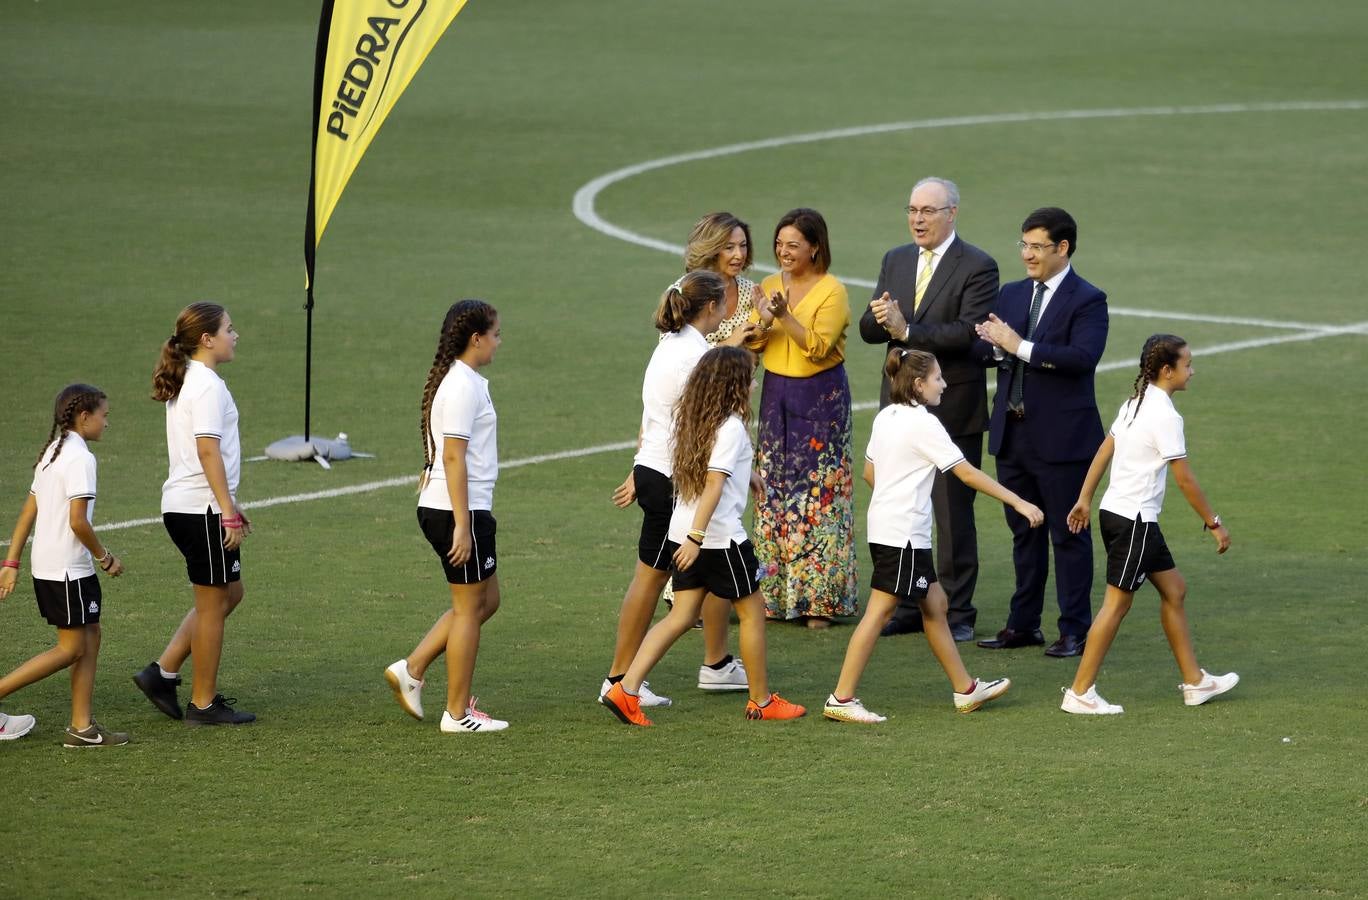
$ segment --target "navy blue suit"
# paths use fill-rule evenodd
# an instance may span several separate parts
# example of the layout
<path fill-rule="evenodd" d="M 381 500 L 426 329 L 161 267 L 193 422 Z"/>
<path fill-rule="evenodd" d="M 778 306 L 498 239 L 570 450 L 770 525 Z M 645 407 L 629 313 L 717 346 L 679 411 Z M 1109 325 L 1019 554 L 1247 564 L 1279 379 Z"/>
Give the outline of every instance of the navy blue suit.
<path fill-rule="evenodd" d="M 1012 532 L 1016 582 L 1007 627 L 1025 633 L 1040 627 L 1049 562 L 1049 545 L 1053 544 L 1060 634 L 1084 638 L 1091 623 L 1092 545 L 1090 528 L 1075 536 L 1068 531 L 1066 516 L 1076 501 L 1090 463 L 1105 436 L 1095 398 L 1094 374 L 1106 344 L 1109 320 L 1105 293 L 1069 270 L 1039 318 L 1022 383 L 1023 418 L 1011 415 L 1008 408 L 1017 357 L 1008 355 L 997 364 L 997 385 L 989 427 L 989 452 L 996 457 L 998 481 L 1045 512 L 1045 526 L 1032 530 L 1023 516 L 1006 506 L 1006 520 Z M 995 314 L 1024 338 L 1035 281 L 1027 279 L 1001 286 Z M 993 365 L 992 346 L 980 341 L 975 345 L 984 360 Z"/>

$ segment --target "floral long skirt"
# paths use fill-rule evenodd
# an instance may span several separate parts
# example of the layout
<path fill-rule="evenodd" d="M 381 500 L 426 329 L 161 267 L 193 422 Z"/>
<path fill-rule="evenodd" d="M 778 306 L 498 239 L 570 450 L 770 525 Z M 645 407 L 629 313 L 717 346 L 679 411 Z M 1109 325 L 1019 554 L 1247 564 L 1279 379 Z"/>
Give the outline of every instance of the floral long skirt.
<path fill-rule="evenodd" d="M 764 575 L 760 583 L 768 617 L 782 619 L 855 615 L 857 602 L 856 552 L 854 546 L 851 397 L 844 366 L 840 365 L 811 377 L 789 377 L 765 372 L 761 401 L 756 468 L 764 483 L 764 499 L 757 504 L 752 538 Z"/>

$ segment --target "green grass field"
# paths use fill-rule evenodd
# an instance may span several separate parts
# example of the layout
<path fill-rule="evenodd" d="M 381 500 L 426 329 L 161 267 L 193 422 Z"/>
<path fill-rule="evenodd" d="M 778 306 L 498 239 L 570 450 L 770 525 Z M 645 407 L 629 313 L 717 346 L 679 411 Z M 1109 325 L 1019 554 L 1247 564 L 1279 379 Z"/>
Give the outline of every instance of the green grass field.
<path fill-rule="evenodd" d="M 73 754 L 59 748 L 69 689 L 60 675 L 5 700 L 4 709 L 38 716 L 32 735 L 0 746 L 0 896 L 1112 896 L 1364 896 L 1368 790 L 1361 763 L 1368 718 L 1359 684 L 1368 568 L 1361 416 L 1368 403 L 1363 302 L 1368 97 L 1363 62 L 1368 6 L 1326 1 L 1113 5 L 1061 0 L 928 6 L 901 1 L 677 4 L 471 0 L 402 99 L 341 200 L 318 255 L 313 423 L 377 457 L 336 465 L 247 463 L 240 495 L 246 504 L 418 474 L 418 397 L 446 305 L 468 295 L 500 307 L 505 341 L 491 378 L 505 463 L 632 440 L 639 416 L 639 377 L 655 341 L 648 314 L 680 259 L 589 229 L 571 212 L 574 193 L 594 178 L 648 160 L 769 138 L 926 120 L 1032 114 L 1027 119 L 913 128 L 776 146 L 661 167 L 612 184 L 595 197 L 599 216 L 647 238 L 678 244 L 701 213 L 726 207 L 752 222 L 763 263 L 773 222 L 792 205 L 822 209 L 858 315 L 885 249 L 908 239 L 900 207 L 917 176 L 943 174 L 962 186 L 960 234 L 996 255 L 1006 278 L 1022 278 L 1013 243 L 1030 208 L 1061 204 L 1081 222 L 1077 270 L 1110 293 L 1113 321 L 1098 390 L 1105 419 L 1127 394 L 1141 341 L 1154 330 L 1177 331 L 1195 346 L 1197 380 L 1180 399 L 1194 468 L 1234 536 L 1221 559 L 1175 490 L 1163 526 L 1186 577 L 1199 660 L 1244 679 L 1228 699 L 1184 708 L 1152 594 L 1140 596 L 1099 682 L 1125 716 L 1082 722 L 1056 709 L 1074 663 L 965 648 L 970 671 L 1015 682 L 1005 700 L 969 717 L 954 715 L 945 681 L 919 637 L 882 642 L 860 692 L 889 722 L 866 730 L 809 718 L 780 728 L 747 724 L 738 700 L 693 690 L 700 638 L 689 634 L 651 676 L 676 701 L 651 730 L 626 730 L 592 700 L 606 667 L 639 519 L 607 502 L 632 454 L 615 450 L 506 468 L 497 489 L 504 609 L 485 629 L 476 692 L 514 727 L 493 739 L 456 739 L 401 715 L 380 677 L 445 607 L 442 575 L 415 526 L 409 486 L 259 507 L 245 552 L 247 600 L 230 622 L 221 684 L 261 721 L 243 730 L 189 730 L 158 715 L 128 681 L 161 647 L 190 600 L 181 565 L 159 524 L 104 532 L 129 572 L 109 582 L 96 715 L 136 740 L 120 752 Z M 303 426 L 302 243 L 316 3 L 16 2 L 5 5 L 0 108 L 0 529 L 9 534 L 61 385 L 91 380 L 111 394 L 112 428 L 99 446 L 101 524 L 156 516 L 165 466 L 162 408 L 146 397 L 157 348 L 184 303 L 207 297 L 227 304 L 244 338 L 226 375 L 241 410 L 246 455 Z M 771 680 L 786 696 L 815 707 L 831 689 L 850 631 L 770 627 Z M 995 502 L 981 499 L 980 632 L 1000 627 L 1012 580 L 1008 535 Z M 45 649 L 53 635 L 33 610 L 26 569 L 18 592 L 0 607 L 0 668 Z M 876 400 L 880 352 L 851 338 L 848 365 L 857 402 Z M 439 709 L 446 678 L 439 664 L 428 685 L 428 709 Z M 857 450 L 873 416 L 857 414 Z"/>

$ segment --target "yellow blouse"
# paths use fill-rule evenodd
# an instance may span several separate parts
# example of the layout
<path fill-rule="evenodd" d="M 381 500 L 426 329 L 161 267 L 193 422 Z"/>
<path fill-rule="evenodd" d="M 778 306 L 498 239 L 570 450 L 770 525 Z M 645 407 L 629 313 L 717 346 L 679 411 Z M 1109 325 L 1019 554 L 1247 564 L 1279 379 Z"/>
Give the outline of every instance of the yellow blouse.
<path fill-rule="evenodd" d="M 780 324 L 775 322 L 767 333 L 749 342 L 749 348 L 762 353 L 762 362 L 767 371 L 790 377 L 809 377 L 832 368 L 843 362 L 846 331 L 851 320 L 846 288 L 829 272 L 819 279 L 791 312 L 808 333 L 808 350 L 800 349 Z M 762 296 L 758 302 L 783 289 L 782 275 L 777 273 L 764 279 L 761 285 Z M 759 323 L 759 309 L 751 311 L 750 321 Z"/>

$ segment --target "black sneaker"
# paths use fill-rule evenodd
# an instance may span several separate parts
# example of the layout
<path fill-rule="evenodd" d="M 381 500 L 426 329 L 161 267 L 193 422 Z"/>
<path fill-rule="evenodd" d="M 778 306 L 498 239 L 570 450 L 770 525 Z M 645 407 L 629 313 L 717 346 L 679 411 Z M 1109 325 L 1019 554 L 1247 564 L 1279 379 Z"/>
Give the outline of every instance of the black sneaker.
<path fill-rule="evenodd" d="M 236 698 L 226 698 L 221 694 L 217 694 L 207 708 L 201 709 L 192 702 L 186 704 L 184 720 L 189 725 L 237 725 L 250 723 L 256 720 L 255 714 L 233 710 Z"/>
<path fill-rule="evenodd" d="M 133 676 L 133 681 L 158 710 L 170 717 L 178 720 L 183 718 L 183 712 L 178 700 L 176 688 L 182 683 L 181 678 L 168 679 L 162 676 L 158 662 L 154 661 Z"/>

